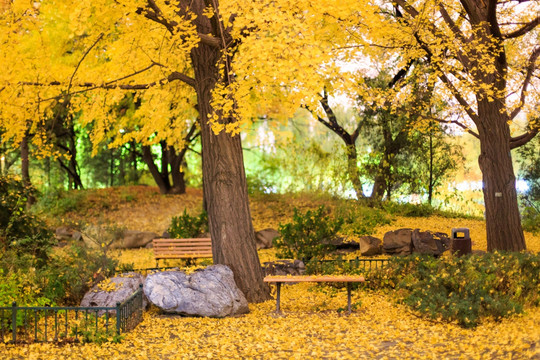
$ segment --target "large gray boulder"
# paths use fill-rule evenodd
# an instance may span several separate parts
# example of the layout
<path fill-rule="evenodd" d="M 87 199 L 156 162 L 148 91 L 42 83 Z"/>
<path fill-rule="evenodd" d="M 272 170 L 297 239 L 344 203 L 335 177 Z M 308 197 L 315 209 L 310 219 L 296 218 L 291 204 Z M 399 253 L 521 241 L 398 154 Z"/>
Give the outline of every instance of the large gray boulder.
<path fill-rule="evenodd" d="M 188 275 L 180 271 L 167 271 L 154 273 L 147 276 L 144 285 L 144 292 L 150 302 L 167 313 L 174 313 L 194 316 L 217 317 L 223 317 L 240 314 L 248 313 L 249 309 L 247 301 L 244 295 L 237 286 L 234 280 L 233 272 L 226 265 L 213 265 Z"/>
<path fill-rule="evenodd" d="M 268 249 L 273 247 L 273 240 L 281 235 L 280 234 L 277 230 L 271 228 L 267 228 L 256 232 L 255 234 L 256 236 L 256 243 L 257 249 Z"/>
<path fill-rule="evenodd" d="M 358 241 L 360 250 L 362 256 L 371 256 L 378 255 L 382 254 L 382 241 L 376 237 L 370 236 L 361 236 Z"/>
<path fill-rule="evenodd" d="M 121 303 L 128 299 L 133 293 L 139 289 L 139 285 L 143 283 L 144 279 L 142 275 L 138 273 L 130 272 L 108 279 L 102 281 L 96 285 L 89 291 L 84 296 L 81 302 L 80 306 L 85 307 L 97 306 L 100 307 L 115 307 L 117 303 Z M 143 295 L 143 306 L 146 307 L 147 302 Z"/>
<path fill-rule="evenodd" d="M 427 254 L 436 256 L 440 256 L 443 252 L 449 249 L 450 240 L 446 234 L 440 233 L 433 233 L 429 231 L 420 231 L 419 229 L 415 229 L 412 233 L 413 252 L 423 254 Z"/>
<path fill-rule="evenodd" d="M 384 253 L 391 255 L 411 255 L 413 247 L 412 242 L 412 229 L 408 228 L 404 228 L 393 231 L 388 232 L 384 235 L 383 240 L 383 249 Z"/>

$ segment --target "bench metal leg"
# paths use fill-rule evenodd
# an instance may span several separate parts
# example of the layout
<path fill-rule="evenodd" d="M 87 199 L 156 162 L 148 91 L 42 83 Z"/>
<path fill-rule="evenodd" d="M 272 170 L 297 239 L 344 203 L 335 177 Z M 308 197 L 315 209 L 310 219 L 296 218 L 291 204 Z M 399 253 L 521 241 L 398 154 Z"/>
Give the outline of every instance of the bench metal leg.
<path fill-rule="evenodd" d="M 276 312 L 279 313 L 280 313 L 280 294 L 281 282 L 277 282 L 276 285 Z"/>
<path fill-rule="evenodd" d="M 351 313 L 351 290 L 352 286 L 351 282 L 347 282 L 347 288 L 348 306 L 348 310 L 349 316 Z"/>

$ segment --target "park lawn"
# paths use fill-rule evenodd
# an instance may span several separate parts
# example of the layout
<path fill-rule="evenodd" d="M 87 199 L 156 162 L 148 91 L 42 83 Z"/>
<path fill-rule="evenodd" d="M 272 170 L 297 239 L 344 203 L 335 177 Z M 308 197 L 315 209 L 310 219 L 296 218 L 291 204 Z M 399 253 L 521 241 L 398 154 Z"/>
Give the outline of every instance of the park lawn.
<path fill-rule="evenodd" d="M 192 359 L 199 358 L 222 359 L 321 359 L 540 359 L 540 308 L 528 308 L 524 314 L 512 316 L 501 321 L 487 320 L 474 329 L 465 329 L 454 324 L 424 319 L 411 311 L 409 307 L 397 303 L 392 294 L 381 291 L 353 290 L 353 302 L 355 309 L 350 316 L 343 312 L 346 306 L 346 291 L 307 283 L 286 286 L 281 294 L 281 305 L 284 316 L 275 315 L 275 301 L 271 300 L 260 304 L 250 304 L 250 313 L 242 316 L 221 319 L 184 317 L 159 314 L 154 308 L 145 313 L 143 322 L 119 343 L 91 344 L 35 344 L 19 346 L 0 344 L 0 359 Z M 185 208 L 196 209 L 200 204 L 200 191 L 192 189 L 180 196 L 159 196 L 151 189 L 139 188 L 140 194 L 134 201 L 118 202 L 103 214 L 109 220 L 125 228 L 161 232 L 168 226 L 171 216 L 179 215 Z M 450 233 L 452 227 L 466 227 L 470 229 L 474 249 L 486 250 L 485 224 L 482 220 L 445 218 L 437 216 L 415 218 L 395 216 L 392 224 L 377 227 L 372 235 L 382 238 L 385 232 L 405 227 Z M 275 227 L 291 213 L 291 204 L 260 202 L 256 200 L 251 202 L 255 229 Z M 152 249 L 137 249 L 109 252 L 125 264 L 132 264 L 137 269 L 155 267 Z M 525 234 L 529 251 L 540 252 L 540 235 Z M 261 263 L 276 259 L 276 252 L 272 249 L 258 251 Z M 313 208 L 320 205 L 308 199 L 300 199 L 300 208 Z M 198 260 L 199 267 L 211 261 Z M 182 265 L 182 261 L 166 265 Z"/>
<path fill-rule="evenodd" d="M 185 317 L 159 314 L 154 308 L 145 313 L 143 322 L 134 330 L 126 335 L 121 343 L 56 345 L 52 344 L 37 344 L 18 346 L 0 345 L 0 354 L 7 359 L 193 359 L 199 358 L 222 359 L 321 359 L 536 359 L 540 359 L 540 308 L 528 308 L 524 314 L 516 315 L 501 321 L 487 320 L 474 329 L 464 329 L 455 324 L 428 320 L 414 313 L 405 305 L 397 304 L 391 293 L 354 289 L 352 302 L 355 309 L 350 316 L 343 312 L 346 306 L 346 291 L 304 283 L 285 287 L 281 294 L 282 316 L 275 314 L 275 301 L 271 300 L 260 304 L 250 304 L 250 314 L 222 319 Z M 154 267 L 152 249 L 136 249 L 110 252 L 123 263 L 134 263 L 136 268 Z M 403 218 L 414 227 L 423 224 L 433 226 L 442 220 L 426 218 Z M 275 250 L 259 250 L 260 262 L 275 260 Z M 466 221 L 473 234 L 480 234 L 474 223 Z M 537 245 L 538 237 L 527 236 Z M 206 260 L 198 260 L 198 266 L 205 264 Z"/>

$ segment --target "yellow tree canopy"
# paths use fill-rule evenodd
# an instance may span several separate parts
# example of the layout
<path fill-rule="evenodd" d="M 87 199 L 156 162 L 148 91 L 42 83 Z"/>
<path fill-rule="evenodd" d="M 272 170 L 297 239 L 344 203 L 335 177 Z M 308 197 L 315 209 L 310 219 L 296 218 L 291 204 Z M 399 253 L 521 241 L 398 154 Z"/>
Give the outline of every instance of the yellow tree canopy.
<path fill-rule="evenodd" d="M 1 63 L 4 70 L 0 75 L 0 125 L 4 131 L 3 139 L 13 139 L 17 144 L 27 131 L 35 135 L 32 141 L 45 150 L 44 119 L 50 116 L 54 104 L 69 102 L 70 112 L 79 114 L 82 125 L 92 123 L 92 139 L 96 144 L 108 138 L 114 138 L 113 146 L 134 139 L 147 143 L 165 139 L 171 144 L 181 143 L 185 131 L 196 117 L 190 51 L 201 42 L 220 42 L 225 50 L 221 67 L 231 81 L 218 85 L 214 90 L 213 107 L 223 114 L 235 115 L 236 123 L 220 124 L 216 116 L 212 124 L 215 132 L 223 130 L 235 134 L 260 113 L 283 119 L 289 117 L 301 104 L 317 101 L 317 94 L 329 79 L 341 79 L 342 63 L 358 57 L 363 42 L 358 35 L 364 15 L 372 9 L 367 2 L 358 0 L 313 2 L 309 1 L 222 1 L 216 9 L 210 1 L 204 16 L 217 17 L 230 36 L 219 39 L 208 34 L 199 34 L 192 22 L 194 14 L 179 10 L 176 2 L 97 0 L 92 2 L 43 0 L 35 2 L 15 0 L 1 9 L 0 20 Z M 111 110 L 126 97 L 126 91 L 132 92 L 141 105 L 127 115 Z"/>

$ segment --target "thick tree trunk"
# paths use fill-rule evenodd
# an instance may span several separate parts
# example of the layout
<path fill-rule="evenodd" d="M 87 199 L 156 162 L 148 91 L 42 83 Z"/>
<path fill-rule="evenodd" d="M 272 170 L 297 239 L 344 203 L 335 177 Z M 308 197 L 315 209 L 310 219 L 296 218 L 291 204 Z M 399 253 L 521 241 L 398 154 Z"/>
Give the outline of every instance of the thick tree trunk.
<path fill-rule="evenodd" d="M 496 102 L 490 102 L 486 101 L 479 102 L 479 118 L 483 120 L 477 125 L 480 137 L 481 151 L 479 162 L 483 177 L 483 189 L 486 213 L 486 223 L 488 251 L 500 250 L 513 251 L 522 251 L 526 248 L 517 201 L 516 183 L 510 151 L 510 133 L 506 117 Z"/>
<path fill-rule="evenodd" d="M 222 54 L 219 48 L 200 43 L 197 48 L 193 49 L 191 55 L 194 71 L 198 104 L 201 124 L 202 156 L 204 195 L 206 200 L 214 263 L 226 265 L 232 269 L 237 284 L 249 302 L 260 302 L 270 299 L 269 287 L 263 282 L 263 273 L 256 248 L 255 235 L 251 219 L 240 136 L 232 136 L 222 131 L 218 136 L 213 132 L 208 120 L 213 111 L 210 104 L 213 89 L 218 81 L 218 63 Z M 204 2 L 199 0 L 192 3 L 192 10 L 198 15 L 197 22 L 199 33 L 214 33 L 210 20 L 200 15 L 205 7 Z M 223 123 L 235 120 L 220 118 Z"/>

